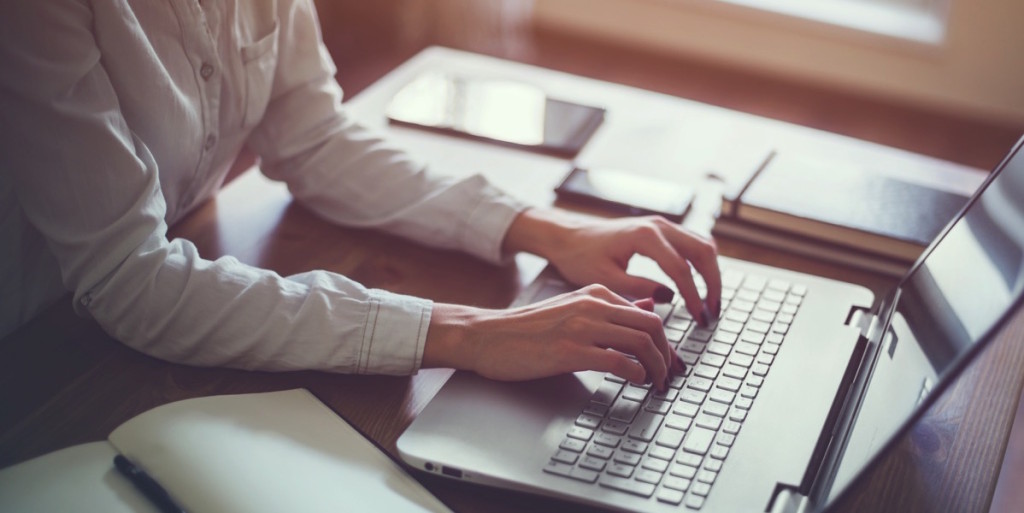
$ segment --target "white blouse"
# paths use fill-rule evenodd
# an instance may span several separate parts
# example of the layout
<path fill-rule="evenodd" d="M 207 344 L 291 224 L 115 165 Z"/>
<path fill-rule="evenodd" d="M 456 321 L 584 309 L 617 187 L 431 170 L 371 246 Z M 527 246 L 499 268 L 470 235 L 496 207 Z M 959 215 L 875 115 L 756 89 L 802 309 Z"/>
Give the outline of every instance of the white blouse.
<path fill-rule="evenodd" d="M 323 45 L 311 0 L 49 0 L 4 2 L 0 10 L 0 294 L 0 336 L 8 333 L 70 289 L 79 313 L 92 316 L 110 335 L 137 349 L 163 359 L 190 364 L 272 370 L 319 369 L 342 372 L 411 373 L 419 369 L 431 310 L 430 301 L 367 288 L 341 275 L 320 270 L 286 278 L 224 257 L 211 262 L 200 257 L 191 241 L 166 238 L 167 227 L 215 194 L 243 145 L 260 155 L 262 172 L 286 183 L 295 198 L 324 218 L 343 225 L 376 228 L 435 246 L 461 249 L 490 261 L 499 261 L 503 236 L 523 205 L 475 177 L 459 181 L 435 177 L 345 115 L 332 61 Z"/>

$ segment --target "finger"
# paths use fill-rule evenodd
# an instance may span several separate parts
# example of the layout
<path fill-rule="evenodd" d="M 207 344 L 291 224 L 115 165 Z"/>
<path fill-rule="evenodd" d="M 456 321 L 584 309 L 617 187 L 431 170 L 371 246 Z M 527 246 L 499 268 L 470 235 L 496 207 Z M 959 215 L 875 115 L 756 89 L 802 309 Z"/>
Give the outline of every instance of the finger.
<path fill-rule="evenodd" d="M 643 383 L 647 377 L 647 373 L 642 365 L 617 351 L 592 347 L 580 353 L 576 361 L 581 366 L 575 370 L 590 370 L 610 373 L 634 383 Z"/>
<path fill-rule="evenodd" d="M 660 231 L 656 231 L 649 235 L 645 236 L 638 240 L 634 248 L 636 252 L 654 260 L 659 266 L 674 282 L 683 298 L 688 311 L 696 319 L 701 319 L 700 313 L 703 307 L 701 299 L 694 283 L 689 264 L 685 258 L 678 253 Z"/>
<path fill-rule="evenodd" d="M 648 375 L 659 389 L 663 388 L 670 369 L 672 352 L 665 338 L 659 317 L 634 307 L 632 308 L 617 308 L 615 313 L 609 317 L 610 324 L 599 326 L 600 333 L 595 333 L 592 338 L 604 347 L 612 348 L 635 356 L 647 370 Z"/>
<path fill-rule="evenodd" d="M 653 298 L 643 298 L 645 299 L 640 299 L 633 302 L 633 305 L 643 310 L 650 312 L 654 312 L 654 302 Z"/>
<path fill-rule="evenodd" d="M 640 298 L 648 298 L 655 297 L 656 291 L 665 288 L 662 284 L 656 281 L 641 277 L 627 274 L 621 269 L 612 264 L 605 269 L 603 273 L 605 277 L 604 282 L 608 287 L 617 292 L 631 297 Z M 670 302 L 672 297 L 668 297 L 666 302 Z"/>
<path fill-rule="evenodd" d="M 668 227 L 665 231 L 665 237 L 676 248 L 678 252 L 685 256 L 702 276 L 707 286 L 707 293 L 706 300 L 709 304 L 713 315 L 717 318 L 721 316 L 721 272 L 719 266 L 716 249 L 713 240 L 708 240 L 673 225 Z"/>

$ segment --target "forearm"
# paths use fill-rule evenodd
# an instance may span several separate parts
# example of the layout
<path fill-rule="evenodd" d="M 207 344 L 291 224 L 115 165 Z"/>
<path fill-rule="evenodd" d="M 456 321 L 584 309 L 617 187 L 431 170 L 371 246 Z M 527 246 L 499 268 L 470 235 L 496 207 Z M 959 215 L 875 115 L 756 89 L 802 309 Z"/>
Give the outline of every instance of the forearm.
<path fill-rule="evenodd" d="M 512 222 L 504 238 L 502 245 L 503 251 L 507 254 L 522 252 L 528 252 L 546 258 L 550 260 L 566 243 L 567 239 L 572 232 L 584 226 L 586 220 L 579 215 L 555 208 L 530 208 L 520 213 Z"/>

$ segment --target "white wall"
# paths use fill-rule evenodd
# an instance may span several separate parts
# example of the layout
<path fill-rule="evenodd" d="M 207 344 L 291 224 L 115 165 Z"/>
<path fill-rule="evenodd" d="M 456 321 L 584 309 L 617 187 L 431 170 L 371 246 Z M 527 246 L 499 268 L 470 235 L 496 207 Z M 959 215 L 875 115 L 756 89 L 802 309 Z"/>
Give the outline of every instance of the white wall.
<path fill-rule="evenodd" d="M 536 22 L 543 27 L 575 32 L 669 53 L 701 57 L 777 75 L 897 100 L 946 112 L 993 121 L 1024 124 L 1024 0 L 953 0 L 946 40 L 941 46 L 927 46 L 740 8 L 709 5 L 710 0 L 537 0 L 534 13 Z"/>

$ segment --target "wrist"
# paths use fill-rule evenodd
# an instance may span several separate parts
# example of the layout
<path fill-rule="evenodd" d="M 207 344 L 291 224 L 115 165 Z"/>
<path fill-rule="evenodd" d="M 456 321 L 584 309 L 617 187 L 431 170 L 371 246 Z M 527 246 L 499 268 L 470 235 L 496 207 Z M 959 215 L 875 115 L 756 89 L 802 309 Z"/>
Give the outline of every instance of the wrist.
<path fill-rule="evenodd" d="M 479 309 L 466 306 L 438 303 L 434 303 L 423 352 L 422 366 L 427 368 L 440 367 L 464 370 L 473 370 L 475 364 L 477 343 L 472 334 L 476 319 L 479 317 Z"/>
<path fill-rule="evenodd" d="M 553 255 L 566 243 L 568 237 L 582 222 L 581 218 L 568 212 L 555 209 L 530 208 L 522 212 L 514 219 L 507 232 L 503 244 L 503 251 L 507 253 L 528 252 L 551 260 Z"/>

